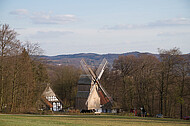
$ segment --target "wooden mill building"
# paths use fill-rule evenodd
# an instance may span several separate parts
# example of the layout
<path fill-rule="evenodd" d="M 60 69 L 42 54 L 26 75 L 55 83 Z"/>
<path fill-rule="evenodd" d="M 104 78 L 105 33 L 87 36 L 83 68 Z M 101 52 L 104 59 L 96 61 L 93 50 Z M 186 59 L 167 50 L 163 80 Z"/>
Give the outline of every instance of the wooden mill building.
<path fill-rule="evenodd" d="M 81 75 L 78 82 L 77 87 L 76 103 L 76 107 L 74 108 L 81 110 L 88 110 L 87 106 L 85 104 L 88 98 L 91 86 L 92 81 L 88 78 L 92 76 L 88 75 Z"/>

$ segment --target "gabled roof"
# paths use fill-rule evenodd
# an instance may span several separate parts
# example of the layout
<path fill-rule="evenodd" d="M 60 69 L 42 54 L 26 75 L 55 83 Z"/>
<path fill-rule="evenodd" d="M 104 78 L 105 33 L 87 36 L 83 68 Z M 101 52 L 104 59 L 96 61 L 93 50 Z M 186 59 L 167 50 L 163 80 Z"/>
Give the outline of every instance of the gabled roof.
<path fill-rule="evenodd" d="M 52 89 L 51 88 L 49 84 L 48 84 L 46 88 L 42 94 L 42 96 L 46 97 L 55 96 L 56 96 Z"/>
<path fill-rule="evenodd" d="M 63 104 L 62 100 L 56 95 L 52 89 L 51 90 L 50 84 L 47 84 L 47 86 L 42 94 L 42 97 L 48 98 L 52 101 L 59 101 Z M 47 100 L 48 100 L 48 99 L 47 98 Z"/>

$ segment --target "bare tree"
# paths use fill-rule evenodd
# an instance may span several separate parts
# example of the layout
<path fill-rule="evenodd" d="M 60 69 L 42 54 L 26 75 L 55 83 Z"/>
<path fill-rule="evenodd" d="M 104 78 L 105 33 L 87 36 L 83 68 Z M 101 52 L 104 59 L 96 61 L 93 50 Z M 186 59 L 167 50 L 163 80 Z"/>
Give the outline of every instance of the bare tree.
<path fill-rule="evenodd" d="M 170 85 L 174 84 L 174 80 L 175 76 L 173 72 L 175 65 L 179 64 L 178 63 L 178 57 L 179 57 L 181 53 L 179 49 L 178 48 L 174 48 L 170 50 L 159 50 L 160 58 L 161 58 L 160 67 L 160 89 L 159 87 L 160 95 L 160 110 L 162 114 L 163 112 L 163 106 L 164 108 L 164 115 L 167 116 L 169 115 L 168 110 L 169 110 L 168 107 L 169 103 L 168 98 L 169 90 L 170 92 L 169 87 Z"/>
<path fill-rule="evenodd" d="M 17 41 L 16 35 L 17 37 L 17 33 L 12 29 L 10 29 L 9 25 L 5 24 L 4 25 L 0 25 L 0 80 L 1 86 L 0 90 L 1 88 L 0 97 L 0 109 L 2 109 L 4 100 L 3 97 L 5 85 L 4 79 L 5 67 L 4 68 L 5 64 L 5 60 L 4 62 L 5 57 L 10 56 L 17 55 L 20 50 L 20 43 L 18 39 Z"/>
<path fill-rule="evenodd" d="M 187 96 L 190 95 L 189 90 L 190 84 L 189 80 L 190 68 L 190 56 L 188 55 L 184 56 L 180 56 L 178 60 L 178 64 L 175 66 L 174 71 L 176 75 L 176 88 L 175 88 L 177 96 L 177 101 L 180 105 L 180 117 L 182 120 L 183 114 L 183 108 L 184 104 L 188 104 L 185 99 L 186 99 Z"/>
<path fill-rule="evenodd" d="M 128 88 L 129 90 L 130 84 L 129 82 L 133 82 L 131 80 L 133 74 L 137 69 L 136 65 L 137 59 L 135 56 L 131 55 L 127 56 L 119 56 L 119 58 L 115 60 L 113 66 L 115 70 L 119 70 L 120 71 L 120 75 L 122 79 L 122 89 L 121 87 L 122 91 L 121 90 L 122 94 L 122 97 L 121 95 L 122 99 L 121 101 L 122 103 L 122 108 L 126 110 L 128 110 L 130 106 L 128 105 L 131 105 L 126 103 L 128 103 L 127 100 L 128 100 L 127 97 L 128 96 L 127 93 Z"/>
<path fill-rule="evenodd" d="M 136 59 L 138 60 L 138 64 L 136 64 L 137 70 L 133 75 L 134 79 L 134 83 L 135 89 L 136 101 L 135 99 L 136 105 L 134 106 L 140 107 L 144 107 L 149 113 L 154 114 L 154 98 L 156 94 L 155 89 L 156 91 L 155 85 L 156 87 L 156 75 L 158 64 L 159 62 L 157 58 L 151 55 L 141 55 Z"/>

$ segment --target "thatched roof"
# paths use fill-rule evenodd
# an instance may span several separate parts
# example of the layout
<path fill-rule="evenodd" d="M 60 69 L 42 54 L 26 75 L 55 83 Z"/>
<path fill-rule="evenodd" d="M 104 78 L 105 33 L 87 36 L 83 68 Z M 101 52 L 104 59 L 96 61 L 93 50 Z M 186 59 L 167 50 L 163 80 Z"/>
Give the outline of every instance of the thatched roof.
<path fill-rule="evenodd" d="M 63 104 L 62 100 L 56 95 L 50 86 L 50 84 L 47 84 L 47 86 L 42 94 L 42 96 L 46 98 L 48 100 L 47 98 L 51 99 L 51 101 L 59 101 Z"/>
<path fill-rule="evenodd" d="M 44 97 L 56 96 L 52 89 L 51 88 L 49 84 L 48 84 L 46 88 L 42 94 Z"/>

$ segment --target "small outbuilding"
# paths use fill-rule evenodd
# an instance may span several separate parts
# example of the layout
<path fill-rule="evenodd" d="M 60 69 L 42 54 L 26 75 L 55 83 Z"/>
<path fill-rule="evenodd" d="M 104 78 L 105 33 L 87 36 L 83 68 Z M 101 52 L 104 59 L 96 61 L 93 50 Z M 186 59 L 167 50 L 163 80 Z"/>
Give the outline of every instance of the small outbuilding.
<path fill-rule="evenodd" d="M 50 84 L 47 84 L 47 86 L 41 96 L 41 100 L 43 104 L 41 105 L 40 109 L 47 110 L 58 111 L 62 111 L 63 105 L 62 107 L 63 103 L 62 100 L 56 95 L 50 86 Z"/>

